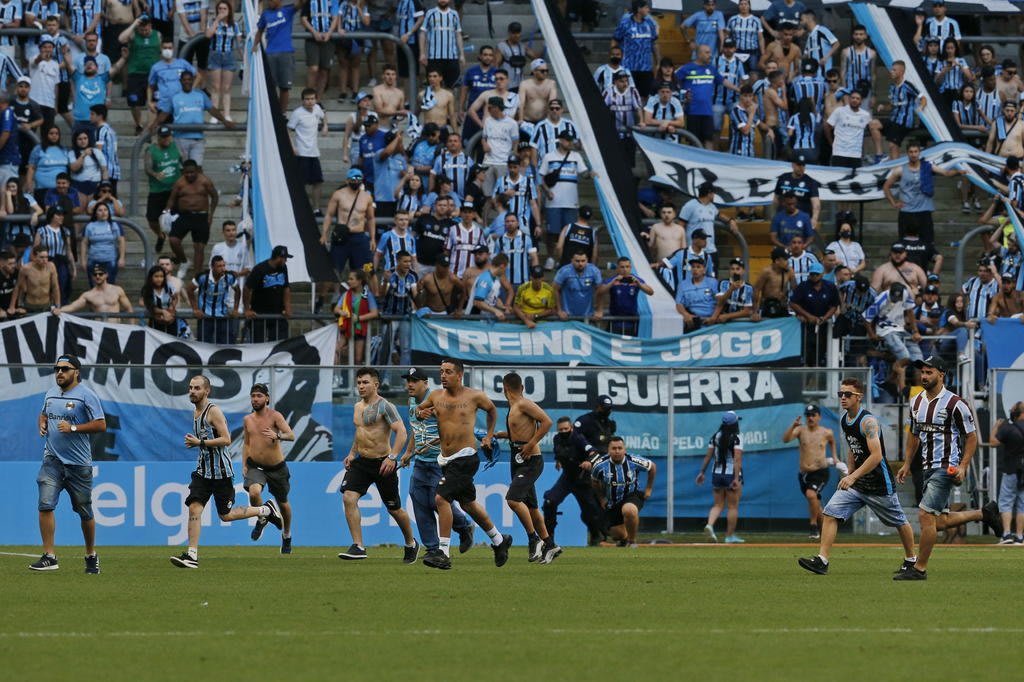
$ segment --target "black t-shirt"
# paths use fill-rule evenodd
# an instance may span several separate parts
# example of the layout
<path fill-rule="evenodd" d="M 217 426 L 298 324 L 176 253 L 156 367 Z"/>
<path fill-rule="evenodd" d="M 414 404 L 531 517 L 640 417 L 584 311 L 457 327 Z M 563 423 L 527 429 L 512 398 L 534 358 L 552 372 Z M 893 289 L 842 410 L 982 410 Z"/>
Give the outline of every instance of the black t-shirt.
<path fill-rule="evenodd" d="M 42 115 L 39 105 L 31 99 L 24 103 L 20 102 L 15 98 L 10 101 L 10 106 L 18 123 L 26 125 L 42 119 Z M 35 145 L 31 138 L 27 135 L 18 135 L 18 143 L 23 159 L 27 159 Z"/>
<path fill-rule="evenodd" d="M 440 220 L 430 214 L 418 217 L 413 227 L 416 238 L 417 259 L 420 264 L 431 266 L 435 266 L 439 257 L 443 252 L 449 228 L 457 222 L 451 218 L 445 218 Z"/>
<path fill-rule="evenodd" d="M 11 300 L 18 278 L 18 270 L 16 269 L 10 276 L 6 276 L 0 271 L 0 308 L 5 310 L 10 306 Z"/>
<path fill-rule="evenodd" d="M 566 233 L 560 265 L 564 266 L 570 263 L 574 255 L 578 253 L 584 253 L 589 259 L 593 252 L 593 246 L 596 239 L 595 230 L 592 226 L 572 223 Z"/>
<path fill-rule="evenodd" d="M 917 265 L 927 272 L 932 261 L 938 253 L 933 243 L 923 241 L 919 239 L 910 239 L 904 238 L 901 243 L 905 246 L 908 261 Z"/>
<path fill-rule="evenodd" d="M 252 290 L 251 303 L 252 310 L 258 314 L 282 314 L 284 307 L 284 290 L 290 286 L 288 276 L 287 265 L 278 270 L 273 268 L 268 261 L 262 261 L 254 267 L 245 281 L 245 287 Z"/>
<path fill-rule="evenodd" d="M 774 193 L 781 198 L 785 193 L 792 192 L 797 198 L 798 209 L 812 215 L 811 199 L 819 197 L 819 183 L 806 173 L 797 179 L 792 172 L 788 172 L 778 177 Z"/>
<path fill-rule="evenodd" d="M 1024 428 L 1012 423 L 1006 422 L 997 429 L 996 437 L 1002 445 L 999 466 L 1000 473 L 1016 473 L 1018 469 L 1024 466 Z"/>

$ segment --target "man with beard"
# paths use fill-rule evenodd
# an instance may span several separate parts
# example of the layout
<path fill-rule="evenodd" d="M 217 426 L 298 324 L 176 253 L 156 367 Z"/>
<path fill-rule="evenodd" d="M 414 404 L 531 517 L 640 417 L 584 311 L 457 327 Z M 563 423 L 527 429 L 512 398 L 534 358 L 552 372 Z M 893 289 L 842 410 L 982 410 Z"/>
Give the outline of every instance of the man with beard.
<path fill-rule="evenodd" d="M 553 542 L 559 506 L 570 494 L 574 496 L 580 508 L 581 518 L 588 530 L 588 544 L 595 545 L 600 544 L 603 534 L 601 514 L 595 495 L 590 483 L 591 457 L 598 455 L 593 448 L 573 425 L 569 417 L 563 416 L 558 419 L 556 424 L 557 432 L 553 439 L 556 468 L 562 471 L 554 486 L 544 493 L 542 509 L 546 526 Z"/>
<path fill-rule="evenodd" d="M 283 522 L 281 554 L 290 554 L 292 545 L 291 530 L 292 509 L 288 500 L 290 474 L 280 447 L 280 441 L 295 441 L 295 436 L 282 415 L 270 407 L 269 389 L 266 384 L 258 383 L 251 388 L 250 397 L 253 412 L 243 418 L 244 441 L 243 450 L 243 468 L 244 486 L 249 495 L 251 505 L 258 507 L 262 505 L 261 492 L 267 486 L 280 507 Z M 251 534 L 252 541 L 258 541 L 268 522 L 266 518 L 259 517 Z"/>

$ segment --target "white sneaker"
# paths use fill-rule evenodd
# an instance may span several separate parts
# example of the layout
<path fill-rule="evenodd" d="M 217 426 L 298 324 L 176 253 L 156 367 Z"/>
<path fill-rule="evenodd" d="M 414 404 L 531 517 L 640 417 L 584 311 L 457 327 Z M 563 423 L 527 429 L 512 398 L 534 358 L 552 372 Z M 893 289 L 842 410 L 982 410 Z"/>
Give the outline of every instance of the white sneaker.
<path fill-rule="evenodd" d="M 712 526 L 710 524 L 704 526 L 704 532 L 710 542 L 718 543 L 717 537 Z"/>
<path fill-rule="evenodd" d="M 730 535 L 725 538 L 725 543 L 730 544 L 741 544 L 746 541 L 738 536 L 734 535 Z"/>
<path fill-rule="evenodd" d="M 552 257 L 548 257 L 544 264 L 544 270 L 550 271 L 554 269 L 555 265 L 555 261 Z"/>
<path fill-rule="evenodd" d="M 179 264 L 177 271 L 177 276 L 179 280 L 184 280 L 191 265 L 190 261 L 187 260 Z"/>
<path fill-rule="evenodd" d="M 969 202 L 964 201 L 961 208 L 962 213 L 968 213 L 971 211 L 971 207 L 969 203 Z"/>

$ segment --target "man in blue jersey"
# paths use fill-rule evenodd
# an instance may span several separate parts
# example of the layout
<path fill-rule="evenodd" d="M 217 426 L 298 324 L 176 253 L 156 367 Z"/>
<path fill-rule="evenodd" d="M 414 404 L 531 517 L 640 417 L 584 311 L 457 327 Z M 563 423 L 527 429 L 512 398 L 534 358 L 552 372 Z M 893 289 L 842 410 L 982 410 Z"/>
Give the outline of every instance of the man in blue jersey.
<path fill-rule="evenodd" d="M 159 126 L 157 116 L 161 109 L 169 112 L 171 99 L 174 95 L 181 91 L 181 73 L 188 72 L 194 76 L 198 73 L 192 64 L 182 59 L 175 57 L 174 46 L 174 41 L 170 39 L 164 39 L 161 44 L 161 60 L 157 62 L 151 67 L 148 78 L 148 93 L 147 98 L 149 109 L 154 115 L 149 125 L 150 131 L 156 131 Z"/>
<path fill-rule="evenodd" d="M 184 436 L 185 448 L 198 448 L 197 468 L 193 471 L 185 504 L 189 511 L 188 526 L 188 545 L 186 551 L 169 559 L 176 568 L 198 569 L 198 546 L 203 512 L 210 498 L 214 498 L 220 520 L 226 522 L 251 518 L 264 519 L 280 530 L 283 526 L 282 516 L 276 502 L 272 500 L 261 506 L 234 506 L 235 495 L 232 462 L 227 450 L 233 439 L 222 410 L 210 401 L 211 383 L 205 375 L 196 375 L 190 379 L 188 388 L 189 398 L 194 407 L 194 430 Z"/>
<path fill-rule="evenodd" d="M 608 314 L 614 317 L 635 317 L 639 315 L 638 304 L 639 292 L 649 296 L 654 294 L 654 289 L 633 273 L 631 261 L 628 257 L 619 257 L 615 274 L 604 281 L 598 288 L 597 295 L 599 300 L 607 294 L 608 300 Z M 609 332 L 616 334 L 634 336 L 638 334 L 639 320 L 614 320 L 609 323 Z"/>
<path fill-rule="evenodd" d="M 719 284 L 715 278 L 707 276 L 705 260 L 699 257 L 691 257 L 689 262 L 690 270 L 690 277 L 677 285 L 675 298 L 677 310 L 684 319 L 684 331 L 689 332 L 697 330 L 709 323 L 716 309 Z"/>
<path fill-rule="evenodd" d="M 690 14 L 681 24 L 680 29 L 685 33 L 685 28 L 692 28 L 694 32 L 692 43 L 695 49 L 691 52 L 691 59 L 696 59 L 696 48 L 700 46 L 708 46 L 711 50 L 712 59 L 717 57 L 719 47 L 725 37 L 725 30 L 726 24 L 724 16 L 721 11 L 717 10 L 715 0 L 703 0 L 703 11 Z"/>
<path fill-rule="evenodd" d="M 711 62 L 711 48 L 705 45 L 697 47 L 695 61 L 685 64 L 676 71 L 676 80 L 685 94 L 684 99 L 687 129 L 692 133 L 710 150 L 714 150 L 718 133 L 714 128 L 713 101 L 716 87 L 722 87 L 738 92 L 739 88 L 730 81 L 723 79 L 716 68 Z"/>
<path fill-rule="evenodd" d="M 623 437 L 613 435 L 608 442 L 608 457 L 592 467 L 593 485 L 605 514 L 611 537 L 622 545 L 636 548 L 636 538 L 639 525 L 639 513 L 652 492 L 656 474 L 656 466 L 653 461 L 627 453 Z M 642 492 L 639 486 L 639 471 L 646 471 L 646 485 Z"/>
<path fill-rule="evenodd" d="M 201 125 L 205 124 L 204 113 L 209 112 L 211 116 L 222 123 L 229 129 L 234 129 L 237 125 L 225 116 L 212 102 L 208 94 L 203 90 L 193 89 L 195 78 L 192 73 L 185 71 L 180 74 L 180 91 L 172 96 L 169 101 L 165 100 L 156 121 L 157 126 L 170 122 L 180 125 Z M 203 130 L 174 132 L 174 139 L 181 153 L 183 161 L 189 159 L 195 160 L 198 165 L 203 166 L 205 147 L 205 139 Z"/>
<path fill-rule="evenodd" d="M 257 20 L 257 29 L 253 42 L 252 52 L 256 54 L 262 45 L 262 40 L 265 34 L 268 42 L 264 48 L 270 72 L 279 91 L 280 111 L 287 115 L 290 90 L 293 82 L 295 63 L 292 36 L 294 16 L 303 6 L 307 0 L 295 0 L 292 5 L 282 6 L 282 0 L 265 0 L 265 8 Z"/>
<path fill-rule="evenodd" d="M 622 46 L 623 54 L 622 66 L 631 74 L 637 90 L 645 97 L 649 95 L 656 65 L 661 60 L 657 41 L 659 32 L 657 23 L 650 17 L 651 5 L 649 0 L 633 0 L 630 13 L 623 16 L 615 30 L 612 45 Z"/>
<path fill-rule="evenodd" d="M 399 463 L 399 468 L 403 468 L 414 462 L 409 488 L 409 496 L 413 506 L 413 512 L 423 545 L 427 551 L 423 561 L 429 565 L 445 555 L 440 551 L 436 514 L 436 490 L 441 477 L 441 467 L 436 460 L 441 453 L 437 418 L 432 414 L 423 418 L 418 417 L 416 409 L 429 393 L 427 372 L 413 366 L 404 376 L 409 400 L 409 417 L 412 436 Z M 453 529 L 459 534 L 459 552 L 464 553 L 473 548 L 474 524 L 458 505 L 452 503 Z"/>
<path fill-rule="evenodd" d="M 79 514 L 85 546 L 85 573 L 96 574 L 100 572 L 98 559 L 95 549 L 95 523 L 92 506 L 92 462 L 90 434 L 106 431 L 105 415 L 99 399 L 93 391 L 80 383 L 81 361 L 74 355 L 63 355 L 58 357 L 54 367 L 56 386 L 47 391 L 38 421 L 38 434 L 45 439 L 43 461 L 37 477 L 39 525 L 44 550 L 40 559 L 29 566 L 30 570 L 41 571 L 57 570 L 59 566 L 54 547 L 55 523 L 54 512 L 62 489 L 67 491 L 75 512 Z"/>

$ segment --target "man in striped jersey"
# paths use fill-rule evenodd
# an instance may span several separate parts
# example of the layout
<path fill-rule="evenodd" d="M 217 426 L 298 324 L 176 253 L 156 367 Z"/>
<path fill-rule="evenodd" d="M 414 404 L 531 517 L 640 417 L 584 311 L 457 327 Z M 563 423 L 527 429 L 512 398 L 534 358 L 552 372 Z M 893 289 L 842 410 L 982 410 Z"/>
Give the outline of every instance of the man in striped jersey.
<path fill-rule="evenodd" d="M 727 38 L 723 43 L 723 53 L 715 59 L 715 67 L 723 79 L 723 83 L 715 86 L 713 97 L 713 113 L 715 130 L 721 130 L 725 112 L 730 110 L 737 100 L 739 84 L 747 79 L 747 72 L 743 62 L 736 54 L 736 42 L 731 38 Z M 725 81 L 730 82 L 735 88 L 728 88 L 724 86 Z"/>
<path fill-rule="evenodd" d="M 833 57 L 840 47 L 840 43 L 834 34 L 826 27 L 818 23 L 816 12 L 811 9 L 806 9 L 802 12 L 801 24 L 805 31 L 803 53 L 805 57 L 814 61 L 816 66 L 816 73 L 817 77 L 823 77 L 826 71 L 832 68 L 832 61 Z"/>
<path fill-rule="evenodd" d="M 817 62 L 810 59 L 805 59 L 801 67 L 801 75 L 793 80 L 790 86 L 793 101 L 798 102 L 806 96 L 814 102 L 816 110 L 821 111 L 828 87 L 826 82 L 819 72 Z"/>
<path fill-rule="evenodd" d="M 390 273 L 395 270 L 398 252 L 406 252 L 412 257 L 412 266 L 417 269 L 418 265 L 416 258 L 416 240 L 414 235 L 409 231 L 410 215 L 408 211 L 400 210 L 396 212 L 392 229 L 382 235 L 377 245 L 373 258 L 374 271 L 379 271 L 383 260 L 383 275 L 386 282 Z"/>
<path fill-rule="evenodd" d="M 397 21 L 396 31 L 400 41 L 409 45 L 414 57 L 418 52 L 418 35 L 425 18 L 423 3 L 419 0 L 399 0 L 396 7 L 395 14 Z M 418 73 L 419 61 L 409 64 L 403 52 L 397 55 L 398 74 L 401 78 L 416 77 Z"/>
<path fill-rule="evenodd" d="M 867 335 L 874 342 L 882 342 L 885 348 L 896 359 L 892 366 L 897 378 L 897 384 L 902 392 L 905 381 L 903 369 L 912 362 L 919 361 L 922 357 L 920 346 L 921 336 L 917 329 L 914 313 L 914 298 L 903 283 L 894 282 L 883 290 L 863 314 Z"/>
<path fill-rule="evenodd" d="M 905 80 L 906 65 L 902 60 L 893 61 L 890 72 L 889 102 L 879 103 L 876 109 L 878 113 L 889 111 L 889 117 L 884 126 L 883 133 L 888 144 L 889 158 L 893 160 L 899 158 L 901 144 L 915 126 L 915 112 L 917 108 L 924 109 L 928 100 L 918 92 L 917 87 Z"/>
<path fill-rule="evenodd" d="M 564 131 L 568 131 L 573 135 L 574 139 L 578 139 L 578 133 L 575 125 L 570 119 L 563 116 L 564 104 L 560 99 L 553 99 L 548 104 L 547 117 L 535 125 L 530 141 L 530 145 L 535 151 L 535 162 L 542 160 L 546 155 L 557 147 L 557 136 Z"/>
<path fill-rule="evenodd" d="M 611 537 L 636 549 L 636 538 L 639 525 L 639 512 L 651 495 L 656 474 L 656 466 L 654 462 L 645 458 L 627 454 L 623 437 L 613 435 L 608 441 L 608 457 L 595 464 L 591 471 L 593 486 L 597 493 L 600 505 L 604 510 Z M 639 486 L 639 471 L 646 471 L 646 485 L 642 492 Z"/>
<path fill-rule="evenodd" d="M 961 30 L 957 21 L 946 16 L 945 0 L 933 0 L 932 4 L 933 16 L 926 19 L 923 13 L 915 13 L 915 20 L 917 27 L 914 37 L 914 42 L 920 45 L 922 39 L 936 38 L 941 41 L 951 37 L 959 43 L 961 39 Z"/>
<path fill-rule="evenodd" d="M 463 274 L 473 261 L 473 253 L 479 246 L 484 245 L 484 235 L 482 226 L 472 221 L 461 220 L 449 229 L 445 245 L 445 249 L 451 260 L 451 268 L 453 273 L 457 278 L 461 278 Z"/>
<path fill-rule="evenodd" d="M 514 289 L 529 281 L 530 268 L 538 265 L 537 249 L 529 235 L 520 229 L 520 222 L 516 214 L 510 211 L 505 217 L 505 232 L 494 239 L 490 247 L 492 256 L 504 253 L 509 258 L 508 278 Z"/>
<path fill-rule="evenodd" d="M 842 50 L 841 55 L 840 70 L 843 86 L 848 89 L 858 89 L 862 82 L 867 82 L 867 90 L 871 92 L 871 85 L 874 80 L 874 67 L 877 54 L 872 48 L 867 45 L 867 31 L 863 25 L 857 24 L 852 31 L 852 45 Z"/>
<path fill-rule="evenodd" d="M 90 107 L 90 124 L 95 127 L 96 148 L 101 150 L 107 163 L 108 180 L 111 184 L 112 193 L 116 196 L 118 179 L 119 181 L 121 173 L 118 150 L 118 137 L 112 126 L 107 121 L 108 109 L 105 104 L 98 104 Z"/>
<path fill-rule="evenodd" d="M 683 105 L 673 93 L 672 82 L 661 82 L 658 88 L 658 93 L 649 98 L 643 110 L 643 125 L 647 126 L 656 127 L 670 140 L 679 141 L 673 133 L 685 127 L 685 117 Z"/>
<path fill-rule="evenodd" d="M 464 195 L 469 181 L 469 173 L 472 163 L 463 150 L 463 140 L 458 134 L 448 134 L 445 143 L 445 149 L 440 152 L 435 159 L 430 174 L 430 191 L 435 192 L 439 189 L 438 178 L 443 177 L 449 178 L 453 186 L 452 191 L 460 197 Z"/>
<path fill-rule="evenodd" d="M 615 121 L 616 129 L 623 147 L 624 157 L 628 167 L 632 168 L 635 162 L 636 144 L 632 134 L 632 129 L 640 119 L 643 105 L 638 89 L 631 85 L 630 75 L 624 71 L 619 71 L 613 75 L 613 86 L 603 93 L 603 99 L 606 106 L 610 109 Z"/>
<path fill-rule="evenodd" d="M 508 212 L 518 217 L 518 225 L 527 233 L 531 233 L 530 226 L 535 228 L 531 231 L 535 237 L 540 237 L 540 212 L 537 200 L 537 189 L 533 179 L 521 172 L 521 164 L 518 156 L 512 155 L 507 160 L 508 173 L 498 178 L 494 188 L 494 197 L 492 197 L 492 206 L 498 211 L 497 196 L 502 195 L 508 199 Z"/>
<path fill-rule="evenodd" d="M 793 235 L 790 239 L 788 249 L 789 253 L 788 262 L 789 270 L 794 274 L 794 284 L 798 285 L 807 279 L 811 269 L 814 264 L 820 264 L 817 258 L 810 252 L 805 250 L 808 241 L 799 235 Z"/>
<path fill-rule="evenodd" d="M 233 440 L 224 415 L 218 406 L 209 401 L 211 382 L 202 374 L 190 378 L 188 390 L 189 399 L 194 407 L 194 430 L 184 436 L 185 448 L 198 448 L 196 469 L 192 474 L 185 505 L 189 509 L 187 550 L 178 556 L 171 557 L 170 562 L 176 567 L 198 569 L 198 548 L 203 512 L 210 498 L 214 498 L 220 521 L 229 522 L 255 517 L 263 518 L 280 530 L 283 526 L 282 516 L 276 502 L 272 500 L 261 506 L 234 506 L 235 496 L 232 461 L 227 449 Z"/>
<path fill-rule="evenodd" d="M 767 127 L 767 125 L 757 117 L 757 105 L 751 85 L 743 85 L 740 89 L 740 95 L 738 103 L 731 108 L 730 115 L 730 153 L 737 156 L 752 158 L 755 154 L 755 130 L 760 129 L 768 139 L 775 140 L 775 131 Z"/>
<path fill-rule="evenodd" d="M 211 258 L 209 270 L 198 274 L 187 287 L 187 292 L 198 322 L 197 337 L 199 342 L 218 344 L 231 344 L 237 339 L 237 320 L 241 294 L 236 275 L 227 271 L 227 264 L 222 255 L 216 255 Z"/>
<path fill-rule="evenodd" d="M 633 0 L 630 13 L 623 15 L 614 33 L 613 43 L 622 47 L 624 56 L 623 63 L 632 75 L 639 90 L 645 94 L 649 92 L 655 66 L 660 60 L 660 50 L 657 43 L 659 35 L 658 25 L 650 15 L 651 5 L 649 0 Z"/>
<path fill-rule="evenodd" d="M 966 281 L 961 288 L 966 298 L 965 305 L 968 320 L 980 321 L 987 316 L 989 304 L 998 292 L 998 273 L 992 258 L 984 257 L 978 261 L 977 274 Z"/>
<path fill-rule="evenodd" d="M 452 89 L 458 81 L 461 69 L 465 67 L 465 61 L 461 21 L 457 12 L 450 7 L 450 0 L 437 0 L 437 6 L 427 11 L 419 30 L 420 34 L 419 42 L 420 64 L 426 67 L 436 68 L 443 76 L 445 87 Z"/>
<path fill-rule="evenodd" d="M 630 70 L 622 65 L 623 54 L 622 47 L 618 46 L 612 46 L 609 51 L 609 58 L 607 63 L 600 66 L 594 71 L 594 78 L 599 90 L 602 94 L 607 90 L 612 87 L 615 75 L 620 72 L 626 72 L 630 87 L 635 87 Z"/>
<path fill-rule="evenodd" d="M 330 39 L 340 24 L 340 13 L 337 0 L 310 0 L 301 10 L 301 24 L 312 36 L 305 40 L 305 53 L 307 68 L 307 86 L 315 90 L 318 100 L 322 100 L 327 84 L 328 76 L 333 65 L 335 45 Z"/>

